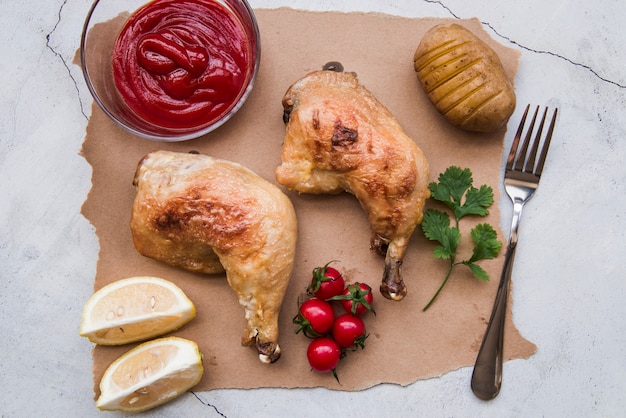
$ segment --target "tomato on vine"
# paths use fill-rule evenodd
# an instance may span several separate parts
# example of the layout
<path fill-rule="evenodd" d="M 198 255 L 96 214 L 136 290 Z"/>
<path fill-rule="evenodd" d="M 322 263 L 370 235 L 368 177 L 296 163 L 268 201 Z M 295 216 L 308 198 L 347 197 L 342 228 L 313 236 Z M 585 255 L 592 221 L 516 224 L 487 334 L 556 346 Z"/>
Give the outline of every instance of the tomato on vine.
<path fill-rule="evenodd" d="M 309 345 L 307 349 L 307 358 L 311 367 L 317 372 L 324 373 L 333 371 L 334 373 L 341 357 L 341 350 L 338 344 L 333 339 L 326 337 L 321 337 L 313 340 Z"/>
<path fill-rule="evenodd" d="M 333 338 L 341 348 L 355 350 L 359 347 L 364 350 L 365 340 L 368 336 L 365 325 L 362 319 L 349 313 L 345 313 L 336 318 L 332 328 L 332 334 Z"/>
<path fill-rule="evenodd" d="M 362 315 L 368 311 L 370 311 L 375 314 L 375 312 L 372 306 L 373 300 L 373 295 L 372 288 L 365 283 L 356 282 L 353 284 L 349 284 L 344 290 L 341 295 L 333 297 L 329 300 L 339 300 L 345 311 L 354 315 Z"/>
<path fill-rule="evenodd" d="M 340 272 L 336 269 L 329 266 L 332 260 L 322 267 L 316 267 L 312 272 L 312 279 L 307 289 L 308 292 L 323 300 L 327 300 L 342 293 L 345 286 L 345 282 Z"/>
<path fill-rule="evenodd" d="M 305 301 L 299 306 L 298 313 L 291 321 L 299 326 L 294 333 L 298 334 L 301 330 L 307 337 L 313 338 L 327 334 L 331 329 L 334 322 L 335 316 L 334 310 L 330 303 L 318 298 L 312 298 Z"/>

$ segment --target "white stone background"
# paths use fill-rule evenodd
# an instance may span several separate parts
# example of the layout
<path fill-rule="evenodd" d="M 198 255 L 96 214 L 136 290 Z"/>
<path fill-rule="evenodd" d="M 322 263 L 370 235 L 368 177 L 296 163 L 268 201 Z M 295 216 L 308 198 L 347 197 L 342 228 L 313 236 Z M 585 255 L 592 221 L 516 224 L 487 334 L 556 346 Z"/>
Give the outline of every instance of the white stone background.
<path fill-rule="evenodd" d="M 472 368 L 464 368 L 402 388 L 395 385 L 381 385 L 362 392 L 349 393 L 316 389 L 221 390 L 187 394 L 165 406 L 140 415 L 154 417 L 373 417 L 622 417 L 626 408 L 626 241 L 626 171 L 623 165 L 626 154 L 626 4 L 621 0 L 502 0 L 497 2 L 486 0 L 317 0 L 250 0 L 253 8 L 291 7 L 305 10 L 372 11 L 410 17 L 478 18 L 493 37 L 523 53 L 516 82 L 518 102 L 560 107 L 561 114 L 541 187 L 525 211 L 515 269 L 513 319 L 524 336 L 538 345 L 538 352 L 529 359 L 504 363 L 505 380 L 501 394 L 489 403 L 476 399 L 468 386 Z M 79 214 L 90 187 L 90 166 L 78 155 L 91 107 L 91 99 L 79 69 L 71 63 L 79 42 L 82 23 L 91 3 L 87 0 L 0 0 L 0 86 L 0 280 L 0 417 L 61 417 L 122 416 L 116 413 L 99 413 L 92 400 L 91 343 L 77 335 L 82 307 L 92 291 L 98 250 L 97 238 L 91 225 Z M 508 232 L 511 205 L 503 201 L 502 227 Z M 521 105 L 511 120 L 519 120 Z"/>

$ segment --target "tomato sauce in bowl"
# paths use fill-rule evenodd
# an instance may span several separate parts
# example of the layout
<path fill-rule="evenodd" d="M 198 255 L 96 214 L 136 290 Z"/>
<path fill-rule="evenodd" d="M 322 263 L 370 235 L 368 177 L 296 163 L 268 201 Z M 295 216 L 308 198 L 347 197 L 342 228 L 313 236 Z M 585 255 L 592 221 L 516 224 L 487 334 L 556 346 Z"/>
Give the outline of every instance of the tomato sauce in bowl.
<path fill-rule="evenodd" d="M 211 124 L 225 116 L 236 104 L 249 74 L 249 52 L 247 46 L 247 36 L 232 14 L 217 2 L 198 0 L 155 0 L 133 14 L 120 33 L 113 52 L 113 72 L 116 87 L 126 104 L 139 116 L 149 122 L 169 128 L 189 128 Z"/>
<path fill-rule="evenodd" d="M 96 0 L 87 18 L 81 41 L 81 60 L 88 86 L 96 102 L 105 113 L 118 124 L 136 135 L 155 140 L 178 141 L 195 138 L 216 129 L 232 117 L 244 103 L 252 89 L 260 61 L 260 39 L 254 15 L 246 0 L 154 0 L 144 4 L 139 2 L 110 43 L 91 41 L 86 32 L 98 22 L 108 9 L 109 3 Z M 103 60 L 110 62 L 108 69 L 101 67 Z"/>

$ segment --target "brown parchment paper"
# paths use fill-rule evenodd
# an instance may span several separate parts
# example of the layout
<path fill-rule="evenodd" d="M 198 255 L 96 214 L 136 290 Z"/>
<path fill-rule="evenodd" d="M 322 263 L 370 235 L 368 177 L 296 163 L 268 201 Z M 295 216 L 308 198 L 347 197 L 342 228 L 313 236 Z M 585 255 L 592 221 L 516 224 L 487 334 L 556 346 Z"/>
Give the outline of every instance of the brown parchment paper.
<path fill-rule="evenodd" d="M 425 314 L 421 310 L 442 282 L 448 265 L 432 256 L 434 244 L 425 239 L 418 226 L 403 266 L 409 293 L 401 303 L 385 300 L 377 291 L 383 270 L 383 258 L 369 252 L 369 227 L 364 213 L 352 195 L 320 196 L 290 194 L 299 219 L 298 251 L 292 280 L 283 305 L 280 323 L 282 358 L 272 366 L 260 363 L 254 349 L 239 345 L 244 325 L 243 311 L 223 276 L 204 276 L 188 273 L 140 256 L 134 249 L 129 229 L 130 209 L 134 197 L 133 176 L 137 163 L 146 153 L 159 149 L 187 152 L 193 150 L 241 163 L 275 184 L 274 169 L 279 163 L 283 132 L 281 97 L 292 82 L 329 61 L 341 61 L 347 71 L 356 71 L 360 80 L 398 119 L 410 137 L 416 141 L 429 159 L 432 181 L 451 164 L 472 169 L 475 185 L 492 185 L 497 198 L 488 218 L 462 221 L 464 241 L 461 247 L 471 252 L 469 230 L 475 223 L 488 221 L 498 230 L 500 241 L 507 241 L 500 228 L 499 195 L 504 129 L 492 134 L 468 134 L 448 124 L 436 111 L 420 88 L 412 65 L 412 56 L 424 32 L 444 19 L 412 19 L 373 14 L 295 11 L 290 9 L 256 10 L 262 41 L 262 61 L 255 88 L 243 108 L 226 125 L 200 139 L 178 143 L 161 143 L 137 138 L 120 129 L 94 105 L 81 152 L 93 168 L 92 188 L 81 211 L 95 227 L 100 246 L 94 289 L 116 280 L 137 275 L 155 275 L 172 281 L 182 288 L 197 306 L 197 318 L 173 334 L 197 341 L 204 355 L 205 374 L 196 389 L 274 387 L 323 387 L 346 391 L 361 390 L 383 382 L 404 385 L 473 364 L 492 308 L 504 255 L 482 263 L 492 281 L 480 282 L 466 268 L 458 268 L 435 304 Z M 347 280 L 369 283 L 376 290 L 375 303 L 376 314 L 364 318 L 370 334 L 365 349 L 348 355 L 337 369 L 341 385 L 331 375 L 312 372 L 304 355 L 309 340 L 301 334 L 296 335 L 291 321 L 296 312 L 298 296 L 304 292 L 313 268 L 338 259 L 334 265 L 343 271 Z M 509 307 L 504 350 L 505 359 L 528 358 L 537 348 L 522 337 L 514 326 Z M 519 54 L 495 42 L 483 31 L 478 20 L 456 20 L 490 43 L 500 56 L 510 77 L 515 78 Z M 95 393 L 103 372 L 113 360 L 134 346 L 93 348 Z M 94 36 L 114 37 L 115 23 L 108 22 L 94 28 Z"/>

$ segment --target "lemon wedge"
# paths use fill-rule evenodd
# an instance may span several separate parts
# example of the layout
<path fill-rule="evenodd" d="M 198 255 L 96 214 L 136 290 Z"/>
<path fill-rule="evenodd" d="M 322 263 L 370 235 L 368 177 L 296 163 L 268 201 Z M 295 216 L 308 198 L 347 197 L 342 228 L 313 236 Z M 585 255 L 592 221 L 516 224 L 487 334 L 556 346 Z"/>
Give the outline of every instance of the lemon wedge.
<path fill-rule="evenodd" d="M 146 340 L 180 328 L 196 316 L 196 309 L 194 305 L 181 289 L 174 284 L 166 280 L 154 277 L 132 277 L 114 282 L 101 288 L 90 297 L 84 306 L 79 334 L 87 338 L 93 343 L 105 345 L 117 345 Z"/>
<path fill-rule="evenodd" d="M 97 408 L 104 411 L 140 412 L 155 407 L 171 400 L 182 394 L 197 384 L 203 375 L 202 355 L 195 342 L 177 337 L 165 337 L 141 344 L 121 356 L 110 365 L 104 373 L 99 385 L 101 393 L 96 403 Z"/>

